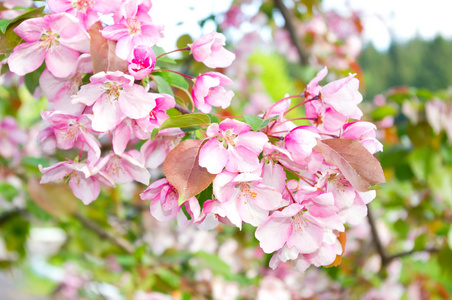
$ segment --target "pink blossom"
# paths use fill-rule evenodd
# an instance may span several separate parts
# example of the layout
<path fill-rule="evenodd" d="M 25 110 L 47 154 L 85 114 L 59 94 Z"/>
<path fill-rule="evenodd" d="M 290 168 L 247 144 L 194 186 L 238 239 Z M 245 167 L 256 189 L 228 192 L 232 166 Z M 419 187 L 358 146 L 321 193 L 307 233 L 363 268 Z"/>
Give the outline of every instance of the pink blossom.
<path fill-rule="evenodd" d="M 151 184 L 144 192 L 140 194 L 141 200 L 151 200 L 150 209 L 151 215 L 160 221 L 168 221 L 174 218 L 179 212 L 181 208 L 178 204 L 179 195 L 176 189 L 164 178 L 156 181 Z M 187 204 L 194 201 L 198 202 L 196 198 L 192 197 L 192 198 L 185 202 L 187 206 Z"/>
<path fill-rule="evenodd" d="M 130 182 L 137 181 L 143 184 L 148 185 L 150 178 L 150 174 L 144 166 L 139 160 L 139 153 L 135 150 L 128 153 L 124 153 L 120 155 L 112 153 L 106 156 L 101 158 L 93 169 L 93 172 L 98 172 L 100 171 L 108 176 L 114 183 L 118 184 L 122 184 Z"/>
<path fill-rule="evenodd" d="M 134 84 L 134 78 L 119 71 L 114 72 L 100 72 L 90 77 L 91 84 L 83 85 L 77 95 L 72 97 L 72 103 L 82 103 L 89 106 L 94 105 L 92 106 L 94 116 L 92 125 L 94 130 L 104 132 L 112 129 L 116 126 L 126 117 L 133 119 L 137 119 L 145 117 L 155 106 L 155 96 L 146 92 L 142 86 Z"/>
<path fill-rule="evenodd" d="M 0 155 L 6 158 L 10 158 L 19 156 L 18 145 L 23 144 L 27 141 L 27 134 L 22 130 L 18 128 L 16 120 L 12 117 L 8 116 L 1 120 L 0 121 Z"/>
<path fill-rule="evenodd" d="M 110 186 L 114 185 L 110 179 L 101 172 L 96 173 L 92 173 L 86 164 L 82 163 L 76 163 L 72 161 L 63 161 L 65 162 L 60 162 L 52 166 L 44 168 L 39 164 L 39 168 L 43 175 L 40 182 L 42 184 L 55 181 L 58 181 L 66 177 L 69 177 L 69 184 L 75 196 L 80 199 L 86 205 L 97 199 L 100 192 L 100 182 Z"/>
<path fill-rule="evenodd" d="M 156 106 L 150 111 L 148 116 L 143 118 L 135 120 L 142 130 L 150 132 L 155 128 L 159 128 L 163 122 L 169 117 L 166 112 L 169 108 L 174 108 L 176 103 L 174 99 L 171 95 L 165 94 L 153 94 L 155 97 Z"/>
<path fill-rule="evenodd" d="M 291 153 L 293 158 L 295 162 L 301 165 L 307 165 L 308 161 L 307 159 L 310 158 L 312 152 L 317 143 L 317 140 L 321 138 L 317 130 L 311 126 L 299 126 L 292 130 L 285 138 L 285 143 L 287 150 Z"/>
<path fill-rule="evenodd" d="M 232 62 L 235 58 L 235 54 L 229 51 L 224 48 L 225 42 L 225 37 L 222 33 L 213 32 L 208 34 L 207 34 L 194 41 L 193 45 L 189 45 L 194 58 L 197 62 L 203 62 L 207 66 L 211 68 L 224 68 L 230 66 Z"/>
<path fill-rule="evenodd" d="M 321 101 L 322 104 L 328 106 L 324 108 L 317 104 L 315 109 L 311 108 L 311 114 L 307 112 L 307 117 L 312 118 L 317 118 L 317 116 L 313 116 L 312 112 L 317 112 L 317 115 L 326 112 L 328 107 L 329 107 L 335 110 L 328 112 L 336 119 L 341 119 L 340 116 L 335 116 L 334 111 L 345 117 L 360 119 L 363 114 L 357 105 L 362 101 L 362 95 L 358 92 L 359 81 L 351 73 L 348 77 L 331 82 L 322 87 L 317 84 L 327 75 L 328 71 L 325 66 L 308 85 L 304 93 L 307 101 Z M 323 118 L 327 120 L 329 118 Z"/>
<path fill-rule="evenodd" d="M 304 92 L 306 101 L 307 100 L 314 100 L 319 97 L 320 92 L 322 88 L 318 85 L 321 80 L 323 80 L 326 75 L 327 75 L 328 71 L 327 67 L 324 67 L 322 70 L 317 73 L 316 77 L 309 82 Z"/>
<path fill-rule="evenodd" d="M 71 97 L 77 93 L 82 83 L 83 75 L 93 72 L 92 60 L 90 54 L 83 54 L 78 57 L 76 69 L 67 77 L 63 78 L 55 77 L 52 73 L 47 70 L 44 70 L 39 79 L 40 87 L 43 93 L 49 101 L 53 103 L 53 107 L 55 110 L 64 111 L 77 115 L 81 114 L 86 106 L 80 103 L 74 104 L 71 103 Z"/>
<path fill-rule="evenodd" d="M 79 148 L 88 148 L 88 156 L 90 161 L 95 161 L 100 158 L 100 144 L 96 138 L 92 135 L 93 131 L 91 127 L 91 120 L 87 115 L 75 116 L 65 112 L 55 111 L 51 112 L 47 111 L 41 111 L 41 117 L 50 124 L 54 132 L 58 146 L 62 149 L 70 149 L 76 146 Z"/>
<path fill-rule="evenodd" d="M 239 5 L 232 5 L 225 15 L 225 19 L 220 25 L 221 29 L 224 30 L 230 27 L 232 27 L 239 28 L 240 26 L 243 22 L 243 16 L 244 16 L 241 10 L 241 6 Z"/>
<path fill-rule="evenodd" d="M 139 45 L 134 47 L 127 58 L 129 74 L 133 76 L 136 80 L 140 80 L 149 75 L 152 71 L 154 67 L 156 59 L 154 53 L 151 48 L 145 45 Z"/>
<path fill-rule="evenodd" d="M 48 5 L 50 10 L 54 13 L 60 13 L 65 12 L 74 16 L 78 18 L 87 30 L 99 19 L 98 13 L 104 14 L 108 14 L 115 11 L 119 6 L 122 0 L 48 0 Z"/>
<path fill-rule="evenodd" d="M 337 214 L 337 208 L 330 206 L 322 205 L 328 198 L 332 200 L 332 194 L 324 194 L 314 198 L 309 201 L 305 201 L 300 204 L 296 203 L 292 204 L 280 211 L 276 211 L 261 224 L 256 231 L 256 238 L 260 241 L 260 245 L 264 252 L 269 253 L 280 250 L 286 243 L 289 249 L 295 247 L 298 252 L 302 254 L 307 254 L 315 252 L 321 246 L 324 236 L 324 229 L 337 230 L 344 231 L 344 227 Z"/>
<path fill-rule="evenodd" d="M 321 94 L 321 98 L 323 102 L 330 105 L 339 113 L 345 116 L 352 117 L 350 118 L 360 119 L 362 115 L 362 112 L 357 105 L 362 102 L 363 96 L 358 92 L 359 83 L 358 79 L 354 78 L 355 75 L 350 74 L 348 77 L 338 80 L 329 83 L 322 88 Z"/>
<path fill-rule="evenodd" d="M 8 9 L 11 9 L 17 6 L 18 7 L 30 7 L 32 4 L 32 0 L 4 0 L 2 3 L 3 6 Z"/>
<path fill-rule="evenodd" d="M 285 202 L 280 192 L 273 188 L 262 184 L 262 178 L 256 174 L 250 173 L 244 173 L 240 174 L 224 171 L 215 178 L 213 184 L 213 192 L 215 196 L 221 203 L 221 207 L 224 211 L 227 218 L 235 225 L 240 228 L 242 221 L 250 224 L 257 227 L 268 215 L 270 211 L 277 209 L 283 206 Z M 256 171 L 260 174 L 260 168 Z"/>
<path fill-rule="evenodd" d="M 226 85 L 230 85 L 233 83 L 231 79 L 220 73 L 216 72 L 208 72 L 199 76 L 196 80 L 194 86 L 192 90 L 192 94 L 195 105 L 198 109 L 205 113 L 211 113 L 212 106 L 226 108 L 230 105 L 231 100 L 234 95 L 233 91 L 226 91 L 223 86 Z"/>
<path fill-rule="evenodd" d="M 310 119 L 312 124 L 317 127 L 318 130 L 323 133 L 334 134 L 338 134 L 343 125 L 347 123 L 348 117 L 338 113 L 335 109 L 328 105 L 326 105 L 322 102 L 318 100 L 310 101 L 305 104 L 306 117 Z"/>
<path fill-rule="evenodd" d="M 80 25 L 78 19 L 66 13 L 47 15 L 41 18 L 36 18 L 25 20 L 13 30 L 26 42 L 16 47 L 8 59 L 8 63 L 11 71 L 19 75 L 24 75 L 37 69 L 45 60 L 47 69 L 55 76 L 61 78 L 68 77 L 75 69 L 80 52 L 89 52 L 89 37 L 87 33 Z"/>
<path fill-rule="evenodd" d="M 128 1 L 123 4 L 115 15 L 115 24 L 106 27 L 102 32 L 103 37 L 107 39 L 117 41 L 116 48 L 116 55 L 120 58 L 126 60 L 136 45 L 145 45 L 149 47 L 154 46 L 162 36 L 163 26 L 152 23 L 151 19 L 143 7 L 137 6 L 135 1 Z"/>
<path fill-rule="evenodd" d="M 376 127 L 373 123 L 362 121 L 356 121 L 354 122 L 345 124 L 343 127 L 343 132 L 340 138 L 351 139 L 355 139 L 359 141 L 370 153 L 375 154 L 375 153 L 383 150 L 383 146 L 376 138 Z"/>
<path fill-rule="evenodd" d="M 276 136 L 283 137 L 288 134 L 288 133 L 297 126 L 293 122 L 289 121 L 284 117 L 291 104 L 291 99 L 285 99 L 279 101 L 275 103 L 267 109 L 262 119 L 270 119 L 276 117 L 278 118 L 274 121 L 269 122 L 269 123 L 265 130 L 266 134 L 271 135 L 269 134 Z"/>
<path fill-rule="evenodd" d="M 199 165 L 206 168 L 212 174 L 217 174 L 221 172 L 225 166 L 229 172 L 251 172 L 259 167 L 258 155 L 262 152 L 264 145 L 268 142 L 268 138 L 264 133 L 250 131 L 251 127 L 247 124 L 236 120 L 227 119 L 218 124 L 214 123 L 209 126 L 206 133 L 211 139 L 206 142 L 200 151 L 199 158 Z"/>

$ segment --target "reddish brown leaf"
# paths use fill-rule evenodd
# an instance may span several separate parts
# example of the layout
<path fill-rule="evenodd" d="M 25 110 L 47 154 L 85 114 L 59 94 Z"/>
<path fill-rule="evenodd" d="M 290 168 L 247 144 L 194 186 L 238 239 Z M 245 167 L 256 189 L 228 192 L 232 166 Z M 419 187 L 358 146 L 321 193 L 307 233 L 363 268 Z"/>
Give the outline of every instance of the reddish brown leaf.
<path fill-rule="evenodd" d="M 203 143 L 203 140 L 196 140 L 188 139 L 181 143 L 168 153 L 163 165 L 165 175 L 170 184 L 174 186 L 179 191 L 179 205 L 183 204 L 188 199 L 198 194 L 208 187 L 215 177 L 216 176 L 209 173 L 206 168 L 199 166 L 198 159 L 200 149 Z"/>
<path fill-rule="evenodd" d="M 326 140 L 318 141 L 317 145 L 314 148 L 315 151 L 322 153 L 327 163 L 338 167 L 339 169 L 345 177 L 357 191 L 364 192 L 369 191 L 373 185 L 385 182 L 385 179 L 382 168 L 378 160 L 363 146 L 356 140 L 352 139 L 328 139 Z"/>
<path fill-rule="evenodd" d="M 100 32 L 103 28 L 100 22 L 97 22 L 92 25 L 88 31 L 90 38 L 90 49 L 93 65 L 93 74 L 103 71 L 105 72 L 110 71 L 116 71 L 127 72 L 127 62 L 123 60 L 116 56 L 115 51 L 116 46 L 116 42 L 109 40 L 105 39 Z"/>

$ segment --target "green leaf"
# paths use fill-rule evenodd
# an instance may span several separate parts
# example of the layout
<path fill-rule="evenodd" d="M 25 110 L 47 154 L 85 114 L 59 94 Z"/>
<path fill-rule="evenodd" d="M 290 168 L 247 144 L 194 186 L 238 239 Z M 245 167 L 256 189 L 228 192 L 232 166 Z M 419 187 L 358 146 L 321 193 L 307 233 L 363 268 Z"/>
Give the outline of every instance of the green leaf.
<path fill-rule="evenodd" d="M 204 202 L 208 200 L 212 200 L 213 198 L 213 186 L 211 183 L 207 188 L 197 195 L 196 197 L 198 200 L 200 207 L 203 207 Z"/>
<path fill-rule="evenodd" d="M 376 121 L 380 120 L 388 116 L 393 116 L 397 114 L 398 112 L 398 110 L 391 106 L 385 105 L 377 108 L 372 112 L 372 118 Z"/>
<path fill-rule="evenodd" d="M 167 71 L 158 71 L 152 73 L 161 77 L 166 80 L 168 84 L 182 89 L 188 89 L 189 86 L 185 78 L 179 74 Z"/>
<path fill-rule="evenodd" d="M 219 258 L 217 255 L 204 252 L 205 251 L 200 251 L 196 253 L 193 256 L 199 259 L 202 266 L 211 270 L 215 275 L 219 275 L 225 278 L 225 279 L 233 277 L 233 273 L 232 273 L 230 268 L 229 265 Z"/>
<path fill-rule="evenodd" d="M 421 180 L 425 181 L 429 178 L 432 173 L 436 172 L 441 166 L 441 160 L 440 156 L 436 153 L 432 152 L 432 150 L 428 147 L 416 148 L 408 157 L 408 160 L 412 170 L 416 177 Z"/>
<path fill-rule="evenodd" d="M 244 115 L 244 117 L 245 123 L 246 123 L 252 127 L 250 128 L 254 131 L 258 131 L 262 128 L 266 126 L 268 124 L 269 120 L 264 120 L 261 118 L 256 116 L 250 115 Z"/>
<path fill-rule="evenodd" d="M 168 128 L 181 128 L 199 126 L 205 125 L 209 125 L 210 123 L 210 119 L 208 115 L 201 113 L 193 113 L 191 114 L 182 115 L 176 116 L 171 116 L 163 122 L 161 126 L 160 125 L 160 130 Z"/>
<path fill-rule="evenodd" d="M 166 80 L 162 77 L 160 76 L 154 75 L 152 76 L 158 87 L 158 92 L 168 94 L 174 97 L 174 94 L 170 86 Z"/>
<path fill-rule="evenodd" d="M 24 81 L 25 85 L 31 94 L 33 94 L 35 90 L 39 85 L 39 79 L 41 75 L 45 68 L 45 63 L 43 63 L 39 68 L 32 72 L 25 75 L 24 77 Z"/>
<path fill-rule="evenodd" d="M 414 250 L 422 250 L 426 248 L 426 245 L 428 241 L 428 237 L 426 233 L 424 233 L 415 238 L 414 245 Z"/>
<path fill-rule="evenodd" d="M 0 29 L 1 33 L 5 33 L 6 30 L 8 26 L 11 22 L 11 20 L 4 19 L 0 19 Z"/>
<path fill-rule="evenodd" d="M 151 138 L 150 136 L 151 140 L 152 140 L 157 136 L 160 130 L 158 129 L 160 128 L 154 128 L 151 134 Z"/>
<path fill-rule="evenodd" d="M 13 186 L 5 182 L 0 182 L 0 195 L 8 201 L 11 202 L 18 194 L 18 193 L 17 189 Z"/>
<path fill-rule="evenodd" d="M 220 121 L 218 117 L 212 114 L 207 114 L 209 117 L 211 121 L 211 123 L 220 123 Z"/>
<path fill-rule="evenodd" d="M 2 33 L 0 36 L 0 54 L 9 53 L 17 46 L 22 42 L 22 39 L 13 31 L 15 27 L 17 27 L 23 20 L 35 17 L 40 15 L 44 11 L 45 6 L 44 6 L 31 10 L 9 21 L 2 20 L 0 29 Z"/>
<path fill-rule="evenodd" d="M 130 268 L 136 266 L 137 262 L 137 259 L 132 255 L 119 255 L 116 257 L 118 264 L 125 268 Z"/>
<path fill-rule="evenodd" d="M 175 288 L 179 287 L 180 283 L 180 277 L 176 274 L 170 270 L 166 268 L 161 267 L 156 270 L 156 274 L 166 283 L 173 288 Z"/>
<path fill-rule="evenodd" d="M 17 21 L 22 21 L 26 19 L 33 18 L 41 14 L 44 10 L 45 6 L 43 6 L 30 10 L 25 13 L 18 16 L 13 19 L 9 20 L 3 19 L 0 20 L 0 32 L 5 33 L 8 28 L 9 25 L 12 24 L 16 25 L 16 27 L 20 22 Z M 14 23 L 18 23 L 18 24 L 14 24 Z"/>

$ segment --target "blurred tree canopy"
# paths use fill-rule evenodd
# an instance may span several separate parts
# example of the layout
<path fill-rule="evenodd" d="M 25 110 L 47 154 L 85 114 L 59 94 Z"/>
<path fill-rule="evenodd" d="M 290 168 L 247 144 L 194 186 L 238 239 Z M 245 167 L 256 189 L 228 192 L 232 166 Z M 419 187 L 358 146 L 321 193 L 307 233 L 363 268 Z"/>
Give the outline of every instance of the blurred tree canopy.
<path fill-rule="evenodd" d="M 452 41 L 447 40 L 440 36 L 430 41 L 416 38 L 404 43 L 396 42 L 391 44 L 387 51 L 379 52 L 371 43 L 364 49 L 359 59 L 359 63 L 363 71 L 366 82 L 366 89 L 365 94 L 366 98 L 372 98 L 377 94 L 391 87 L 403 85 L 414 86 L 434 91 L 448 88 L 452 82 Z"/>

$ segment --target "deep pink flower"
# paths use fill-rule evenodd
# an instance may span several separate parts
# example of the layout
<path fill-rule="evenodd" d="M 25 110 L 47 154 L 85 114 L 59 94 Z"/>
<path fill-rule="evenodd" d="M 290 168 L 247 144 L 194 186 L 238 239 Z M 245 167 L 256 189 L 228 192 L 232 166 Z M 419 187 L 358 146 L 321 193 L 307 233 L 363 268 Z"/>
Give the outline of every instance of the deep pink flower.
<path fill-rule="evenodd" d="M 234 95 L 233 91 L 226 91 L 223 86 L 226 85 L 230 85 L 233 83 L 231 79 L 220 73 L 216 72 L 208 72 L 199 76 L 196 80 L 194 86 L 192 90 L 192 94 L 195 105 L 198 109 L 205 113 L 211 113 L 212 106 L 226 108 L 230 105 L 231 100 Z"/>
<path fill-rule="evenodd" d="M 8 59 L 9 68 L 13 72 L 19 75 L 24 75 L 37 69 L 45 60 L 47 69 L 55 76 L 61 78 L 68 77 L 75 69 L 80 52 L 89 52 L 89 36 L 79 23 L 78 19 L 66 13 L 47 15 L 41 18 L 36 18 L 25 20 L 13 30 L 26 42 L 16 47 Z"/>
<path fill-rule="evenodd" d="M 227 119 L 218 124 L 214 123 L 209 126 L 207 130 L 207 135 L 212 138 L 204 144 L 200 151 L 199 158 L 199 165 L 206 168 L 212 174 L 217 174 L 221 172 L 225 166 L 229 172 L 250 172 L 256 169 L 260 166 L 258 156 L 262 151 L 264 146 L 268 141 L 268 137 L 263 133 L 250 131 L 251 127 L 247 124 L 236 120 Z"/>
<path fill-rule="evenodd" d="M 116 126 L 126 117 L 133 119 L 137 119 L 145 117 L 155 106 L 155 96 L 146 92 L 142 86 L 134 84 L 134 78 L 119 71 L 114 72 L 100 72 L 90 77 L 91 84 L 83 85 L 77 95 L 72 97 L 72 103 L 82 103 L 89 106 L 93 105 L 93 112 L 94 116 L 92 125 L 94 130 L 104 132 L 112 129 Z"/>
<path fill-rule="evenodd" d="M 193 45 L 189 45 L 194 58 L 197 62 L 203 62 L 207 66 L 211 68 L 224 68 L 230 66 L 232 62 L 235 58 L 235 54 L 229 51 L 224 48 L 225 42 L 225 37 L 222 33 L 213 32 L 208 34 L 207 34 L 194 41 Z"/>
<path fill-rule="evenodd" d="M 152 71 L 154 67 L 156 59 L 154 53 L 151 48 L 145 45 L 138 45 L 133 48 L 133 51 L 131 51 L 127 59 L 128 64 L 128 68 L 129 74 L 133 76 L 136 80 L 140 80 L 149 75 Z"/>

